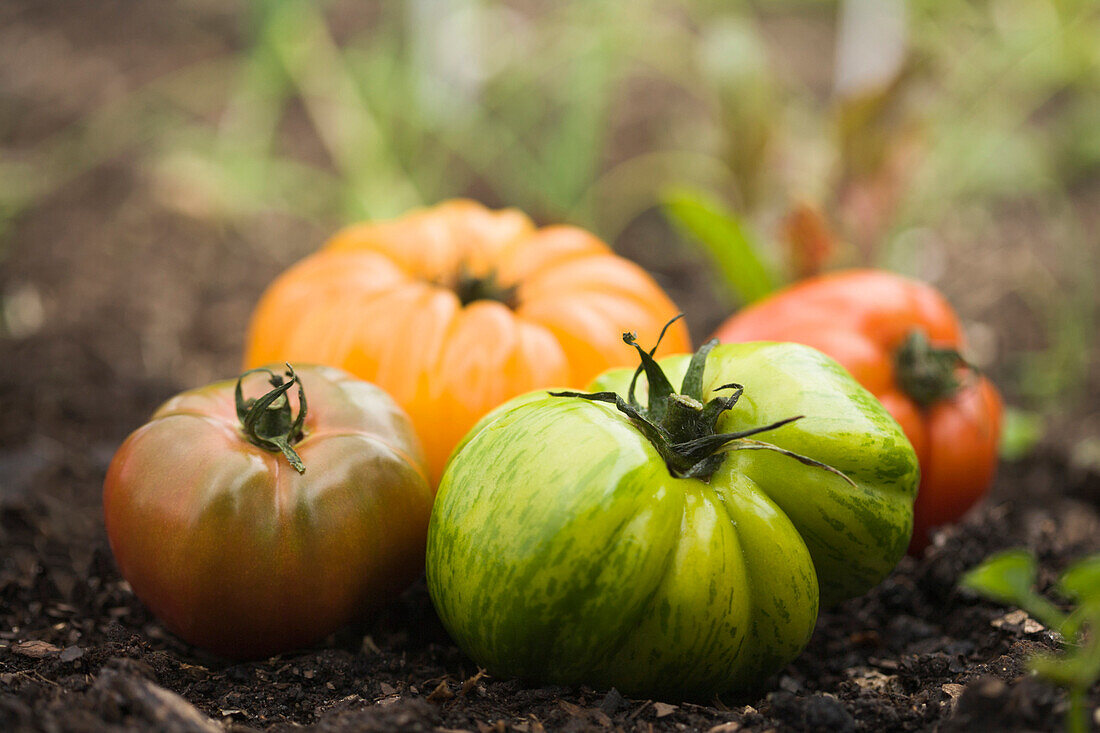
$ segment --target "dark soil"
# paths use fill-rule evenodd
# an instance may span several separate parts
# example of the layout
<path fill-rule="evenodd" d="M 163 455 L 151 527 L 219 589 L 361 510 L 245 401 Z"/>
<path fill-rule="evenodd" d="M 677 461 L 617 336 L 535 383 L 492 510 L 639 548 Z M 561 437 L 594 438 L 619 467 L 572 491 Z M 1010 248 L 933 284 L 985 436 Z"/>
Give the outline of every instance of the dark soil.
<path fill-rule="evenodd" d="M 102 527 L 100 493 L 106 465 L 119 442 L 173 392 L 237 372 L 243 324 L 263 285 L 282 268 L 318 245 L 325 230 L 266 214 L 243 226 L 193 211 L 156 186 L 147 169 L 127 153 L 78 176 L 23 213 L 0 246 L 0 368 L 0 730 L 463 730 L 619 729 L 630 730 L 1056 730 L 1065 709 L 1064 695 L 1027 675 L 1027 655 L 1057 646 L 1049 631 L 1017 612 L 965 596 L 955 588 L 960 573 L 997 549 L 1024 544 L 1038 551 L 1045 584 L 1079 554 L 1100 550 L 1100 476 L 1072 470 L 1057 447 L 1002 470 L 991 497 L 964 524 L 943 533 L 920 560 L 906 559 L 886 582 L 866 596 L 822 614 L 808 650 L 754 695 L 695 701 L 625 699 L 614 690 L 544 688 L 484 675 L 447 638 L 420 582 L 370 624 L 343 630 L 313 649 L 237 665 L 209 657 L 167 634 L 134 597 L 114 566 Z M 198 3 L 181 18 L 176 3 L 11 1 L 0 5 L 0 140 L 7 149 L 29 149 L 121 94 L 166 71 L 233 48 L 239 24 L 219 3 Z M 651 270 L 686 311 L 695 335 L 708 333 L 724 314 L 694 260 L 667 247 L 668 235 L 654 220 L 642 220 L 625 237 L 619 248 Z"/>
<path fill-rule="evenodd" d="M 213 658 L 169 636 L 137 601 L 115 569 L 101 530 L 84 539 L 73 527 L 86 522 L 99 527 L 93 507 L 71 507 L 39 497 L 5 498 L 0 520 L 0 730 L 116 730 L 142 728 L 177 731 L 234 730 L 518 730 L 607 728 L 629 730 L 883 730 L 1058 729 L 1065 697 L 1026 673 L 1027 655 L 1057 646 L 1050 632 L 1023 614 L 967 597 L 955 589 L 959 574 L 995 549 L 1025 544 L 1039 551 L 1046 584 L 1073 556 L 1100 549 L 1100 478 L 1068 475 L 1053 457 L 1005 468 L 992 498 L 960 526 L 940 534 L 921 560 L 906 559 L 890 578 L 868 595 L 822 614 L 808 650 L 754 695 L 704 701 L 625 699 L 615 691 L 534 686 L 484 675 L 449 641 L 420 582 L 370 625 L 341 631 L 316 648 L 256 662 L 232 664 Z M 58 453 L 37 468 L 45 486 L 97 481 L 106 458 Z"/>

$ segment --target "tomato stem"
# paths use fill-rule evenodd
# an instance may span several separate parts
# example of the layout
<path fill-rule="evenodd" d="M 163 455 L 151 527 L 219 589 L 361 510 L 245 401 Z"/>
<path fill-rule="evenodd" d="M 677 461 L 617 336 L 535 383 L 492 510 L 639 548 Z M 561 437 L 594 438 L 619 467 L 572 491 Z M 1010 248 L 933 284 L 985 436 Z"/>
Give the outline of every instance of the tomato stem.
<path fill-rule="evenodd" d="M 851 484 L 850 479 L 839 471 L 814 460 L 770 444 L 748 439 L 753 435 L 777 429 L 804 417 L 795 416 L 766 425 L 731 433 L 717 433 L 717 423 L 722 414 L 735 406 L 745 389 L 741 384 L 731 383 L 715 388 L 712 393 L 730 391 L 730 395 L 714 397 L 705 403 L 703 399 L 703 376 L 708 355 L 718 342 L 714 339 L 703 345 L 692 357 L 678 394 L 654 357 L 657 347 L 670 326 L 681 314 L 665 325 L 654 347 L 647 352 L 636 343 L 636 333 L 623 333 L 623 341 L 637 351 L 640 361 L 629 386 L 626 399 L 614 392 L 583 393 L 575 392 L 551 392 L 551 396 L 572 397 L 614 404 L 655 447 L 674 476 L 709 481 L 729 451 L 744 449 L 755 450 L 767 448 L 796 459 L 808 465 L 822 468 L 839 475 Z M 648 405 L 644 408 L 635 397 L 637 382 L 643 371 L 647 377 Z"/>
<path fill-rule="evenodd" d="M 459 298 L 460 303 L 464 306 L 479 300 L 488 300 L 502 303 L 510 309 L 514 310 L 518 307 L 517 286 L 506 286 L 498 283 L 496 271 L 490 271 L 482 276 L 474 275 L 465 264 L 462 264 L 451 288 Z"/>
<path fill-rule="evenodd" d="M 963 385 L 957 375 L 960 368 L 976 371 L 955 349 L 934 347 L 923 330 L 915 329 L 909 333 L 894 354 L 894 362 L 897 382 L 902 391 L 921 407 L 926 408 L 941 400 L 951 398 Z"/>
<path fill-rule="evenodd" d="M 236 411 L 246 438 L 255 445 L 273 452 L 281 452 L 300 475 L 305 472 L 304 464 L 292 445 L 302 438 L 307 406 L 305 393 L 299 377 L 288 362 L 286 376 L 290 380 L 285 382 L 282 376 L 265 367 L 247 370 L 238 377 L 235 393 Z M 256 372 L 266 372 L 273 388 L 261 397 L 244 399 L 242 389 L 242 382 L 245 377 Z M 294 384 L 298 384 L 299 408 L 297 416 L 293 416 L 291 406 L 286 394 Z"/>

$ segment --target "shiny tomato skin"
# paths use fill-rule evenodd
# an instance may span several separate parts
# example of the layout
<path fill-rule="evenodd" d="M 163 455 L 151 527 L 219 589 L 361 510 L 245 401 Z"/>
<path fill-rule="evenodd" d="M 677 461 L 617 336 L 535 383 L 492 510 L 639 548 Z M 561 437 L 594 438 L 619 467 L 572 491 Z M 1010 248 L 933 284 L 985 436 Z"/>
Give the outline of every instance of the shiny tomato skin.
<path fill-rule="evenodd" d="M 306 360 L 338 366 L 385 389 L 409 415 L 424 447 L 433 483 L 437 481 L 454 446 L 485 413 L 514 396 L 555 384 L 579 388 L 607 369 L 630 364 L 631 355 L 618 338 L 623 331 L 635 331 L 643 341 L 653 341 L 678 309 L 650 275 L 587 231 L 571 226 L 538 226 L 516 209 L 491 210 L 471 200 L 453 200 L 409 212 L 395 219 L 354 224 L 336 233 L 321 249 L 290 268 L 271 283 L 254 310 L 246 338 L 244 363 L 249 367 L 275 360 Z M 454 286 L 463 273 L 490 280 L 515 291 L 512 305 L 485 296 L 465 303 Z M 688 351 L 691 342 L 685 324 L 678 320 L 667 331 L 658 355 Z"/>
<path fill-rule="evenodd" d="M 934 347 L 965 349 L 964 329 L 947 300 L 931 285 L 881 270 L 849 270 L 809 278 L 737 312 L 720 326 L 713 336 L 726 343 L 765 339 L 802 343 L 817 348 L 842 363 L 863 386 L 876 395 L 902 427 L 918 455 L 923 475 L 914 510 L 914 532 L 909 552 L 917 553 L 927 546 L 931 529 L 956 520 L 987 493 L 996 470 L 1003 404 L 996 387 L 984 376 L 961 369 L 958 376 L 961 387 L 950 396 L 922 407 L 899 386 L 894 358 L 897 349 L 914 329 L 925 334 Z"/>
<path fill-rule="evenodd" d="M 988 379 L 981 378 L 972 386 L 961 390 L 950 400 L 932 406 L 926 411 L 925 422 L 929 443 L 926 455 L 922 488 L 928 498 L 916 508 L 915 518 L 925 529 L 953 522 L 975 503 L 992 483 L 997 463 L 1003 404 L 999 393 Z"/>
<path fill-rule="evenodd" d="M 304 366 L 297 369 L 308 403 L 303 438 L 294 446 L 306 467 L 303 475 L 294 470 L 283 455 L 252 444 L 243 436 L 234 403 L 234 379 L 178 394 L 158 409 L 149 422 L 129 436 L 112 459 L 104 485 L 104 509 L 107 534 L 120 570 L 136 594 L 167 627 L 184 640 L 228 658 L 257 658 L 303 646 L 321 639 L 363 612 L 391 600 L 422 571 L 427 522 L 433 497 L 419 444 L 405 414 L 382 390 L 333 368 Z M 245 378 L 245 395 L 262 395 L 264 380 L 259 374 Z M 298 404 L 295 390 L 290 391 L 292 406 Z"/>
<path fill-rule="evenodd" d="M 430 522 L 426 579 L 438 616 L 462 650 L 497 678 L 514 676 L 543 683 L 614 688 L 641 699 L 699 699 L 757 688 L 798 654 L 812 634 L 818 609 L 868 591 L 893 569 L 908 544 L 919 473 L 916 456 L 895 420 L 844 369 L 820 352 L 790 342 L 719 345 L 709 352 L 702 384 L 705 404 L 734 381 L 745 386 L 743 398 L 720 419 L 720 433 L 730 433 L 799 414 L 803 418 L 760 436 L 768 443 L 834 467 L 843 477 L 769 450 L 730 450 L 709 479 L 676 477 L 636 423 L 611 405 L 538 391 L 517 397 L 486 415 L 461 442 L 445 470 Z M 596 377 L 589 390 L 627 395 L 634 372 L 618 368 Z M 682 385 L 690 357 L 676 354 L 658 362 L 672 384 Z M 637 386 L 644 403 L 649 381 L 642 375 Z"/>

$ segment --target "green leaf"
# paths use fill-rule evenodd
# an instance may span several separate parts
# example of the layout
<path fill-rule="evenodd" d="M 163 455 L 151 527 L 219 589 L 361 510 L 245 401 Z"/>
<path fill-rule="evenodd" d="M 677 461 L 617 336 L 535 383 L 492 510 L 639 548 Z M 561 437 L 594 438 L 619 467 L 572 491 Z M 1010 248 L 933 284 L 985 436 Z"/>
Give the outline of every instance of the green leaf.
<path fill-rule="evenodd" d="M 1058 592 L 1067 597 L 1080 602 L 1095 600 L 1100 600 L 1100 554 L 1095 554 L 1079 560 L 1068 568 L 1059 579 L 1057 585 Z"/>
<path fill-rule="evenodd" d="M 1008 461 L 1017 461 L 1029 455 L 1043 435 L 1045 427 L 1043 417 L 1037 413 L 1009 407 L 1005 412 L 999 450 L 1001 457 Z"/>
<path fill-rule="evenodd" d="M 773 292 L 778 283 L 760 256 L 760 249 L 737 216 L 715 199 L 702 192 L 688 189 L 674 189 L 662 195 L 662 209 L 665 215 L 682 234 L 690 240 L 698 243 L 716 267 L 718 277 L 732 297 L 745 304 L 755 301 Z"/>
<path fill-rule="evenodd" d="M 1066 616 L 1057 606 L 1034 590 L 1037 576 L 1037 562 L 1030 552 L 1021 549 L 1007 551 L 987 558 L 982 564 L 965 574 L 959 584 L 992 600 L 1018 606 L 1046 626 L 1064 633 L 1063 628 L 1066 622 Z"/>
<path fill-rule="evenodd" d="M 1045 653 L 1037 653 L 1028 660 L 1028 665 L 1035 673 L 1049 681 L 1064 687 L 1070 687 L 1079 686 L 1088 673 L 1087 660 L 1081 657 L 1067 654 L 1056 655 Z"/>
<path fill-rule="evenodd" d="M 1067 643 L 1075 644 L 1080 642 L 1082 633 L 1085 629 L 1100 629 L 1100 595 L 1083 602 L 1067 616 L 1065 622 L 1061 625 L 1060 630 Z M 1100 642 L 1092 642 L 1099 647 Z M 1100 676 L 1100 666 L 1096 675 Z M 1100 655 L 1100 648 L 1095 653 Z M 1096 663 L 1100 665 L 1100 658 Z"/>
<path fill-rule="evenodd" d="M 961 586 L 993 600 L 1023 606 L 1034 594 L 1033 588 L 1037 575 L 1037 564 L 1033 555 L 1025 550 L 1010 550 L 987 558 L 983 563 L 966 573 L 959 582 Z"/>

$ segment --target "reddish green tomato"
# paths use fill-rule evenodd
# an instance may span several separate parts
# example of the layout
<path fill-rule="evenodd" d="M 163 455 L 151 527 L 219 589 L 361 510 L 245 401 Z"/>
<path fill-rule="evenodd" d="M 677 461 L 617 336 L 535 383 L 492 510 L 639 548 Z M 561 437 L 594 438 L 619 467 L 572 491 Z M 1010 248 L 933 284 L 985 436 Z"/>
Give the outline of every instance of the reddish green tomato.
<path fill-rule="evenodd" d="M 103 488 L 106 530 L 120 570 L 138 596 L 167 627 L 186 641 L 227 657 L 251 659 L 316 642 L 366 610 L 389 601 L 421 572 L 432 498 L 421 449 L 407 417 L 386 393 L 335 368 L 306 366 L 285 382 L 271 369 L 272 390 L 258 400 L 242 400 L 240 380 L 223 381 L 176 395 L 123 443 L 111 463 Z M 245 375 L 245 392 L 261 380 Z"/>

